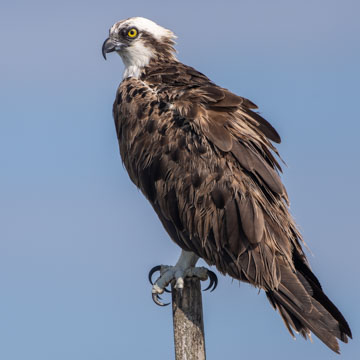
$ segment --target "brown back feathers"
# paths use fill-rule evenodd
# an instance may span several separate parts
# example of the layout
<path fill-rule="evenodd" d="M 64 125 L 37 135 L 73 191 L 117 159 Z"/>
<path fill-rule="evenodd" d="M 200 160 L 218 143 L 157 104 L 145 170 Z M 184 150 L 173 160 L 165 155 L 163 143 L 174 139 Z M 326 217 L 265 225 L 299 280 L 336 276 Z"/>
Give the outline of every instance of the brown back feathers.
<path fill-rule="evenodd" d="M 277 153 L 271 141 L 279 143 L 280 137 L 274 128 L 255 111 L 256 107 L 252 102 L 215 85 L 204 75 L 176 61 L 151 62 L 139 79 L 131 78 L 125 79 L 119 87 L 114 105 L 114 117 L 122 159 L 131 179 L 149 200 L 171 238 L 183 249 L 194 252 L 221 272 L 265 290 L 273 306 L 278 309 L 290 333 L 294 330 L 306 337 L 311 330 L 334 351 L 338 351 L 337 338 L 345 342 L 351 333 L 344 318 L 322 291 L 320 284 L 311 271 L 301 248 L 301 237 L 288 210 L 288 196 L 279 176 L 280 166 L 275 157 Z"/>

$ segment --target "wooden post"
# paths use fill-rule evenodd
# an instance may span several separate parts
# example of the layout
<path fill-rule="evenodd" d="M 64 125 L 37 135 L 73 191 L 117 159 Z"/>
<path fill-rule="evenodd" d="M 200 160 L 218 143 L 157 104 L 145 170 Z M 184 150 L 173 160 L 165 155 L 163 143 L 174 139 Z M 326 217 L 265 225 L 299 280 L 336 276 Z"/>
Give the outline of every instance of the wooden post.
<path fill-rule="evenodd" d="M 173 321 L 174 332 L 175 354 L 175 360 L 204 360 L 206 359 L 202 303 L 200 280 L 196 277 L 192 277 L 190 278 L 185 278 L 182 294 L 172 286 L 172 299 Z"/>

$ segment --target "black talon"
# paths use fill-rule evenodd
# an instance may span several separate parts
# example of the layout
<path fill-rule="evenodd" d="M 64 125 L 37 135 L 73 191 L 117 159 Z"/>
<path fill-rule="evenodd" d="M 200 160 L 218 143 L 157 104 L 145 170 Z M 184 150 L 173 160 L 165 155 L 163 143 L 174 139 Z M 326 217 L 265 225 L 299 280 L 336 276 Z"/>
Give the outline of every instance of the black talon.
<path fill-rule="evenodd" d="M 153 274 L 158 271 L 160 272 L 161 270 L 161 265 L 156 265 L 158 266 L 153 267 L 150 271 L 148 275 L 148 279 L 152 286 L 153 285 L 154 285 L 152 278 Z M 171 290 L 169 290 L 166 288 L 164 288 L 164 291 L 168 293 L 171 293 Z"/>
<path fill-rule="evenodd" d="M 210 289 L 211 289 L 210 292 L 214 291 L 216 288 L 218 284 L 218 280 L 217 275 L 213 272 L 209 270 L 208 269 L 208 274 L 210 282 L 207 288 L 206 288 L 202 291 L 206 291 Z"/>
<path fill-rule="evenodd" d="M 150 281 L 151 285 L 155 285 L 154 284 L 152 280 L 152 277 L 154 273 L 158 271 L 160 272 L 161 268 L 161 265 L 156 265 L 158 266 L 153 267 L 150 271 L 148 275 L 149 283 Z"/>
<path fill-rule="evenodd" d="M 165 304 L 160 301 L 161 299 L 159 295 L 155 293 L 152 293 L 152 298 L 156 305 L 157 304 L 159 306 L 167 306 L 171 303 L 165 303 Z"/>

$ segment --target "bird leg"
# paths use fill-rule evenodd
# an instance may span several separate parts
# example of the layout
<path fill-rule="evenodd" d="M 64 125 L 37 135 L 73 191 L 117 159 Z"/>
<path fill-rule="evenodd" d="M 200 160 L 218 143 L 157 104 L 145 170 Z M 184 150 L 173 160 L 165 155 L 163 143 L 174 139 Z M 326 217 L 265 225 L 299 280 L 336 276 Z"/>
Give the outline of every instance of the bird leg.
<path fill-rule="evenodd" d="M 193 253 L 182 250 L 180 257 L 175 266 L 169 266 L 163 265 L 155 266 L 149 273 L 149 280 L 152 285 L 152 298 L 157 305 L 164 306 L 169 304 L 163 304 L 159 295 L 163 293 L 164 291 L 171 292 L 165 288 L 172 282 L 175 282 L 174 288 L 178 290 L 181 293 L 184 287 L 184 279 L 187 277 L 197 277 L 201 280 L 204 281 L 210 278 L 210 284 L 205 290 L 212 288 L 211 291 L 215 290 L 218 281 L 216 274 L 204 267 L 194 267 L 199 257 Z M 156 271 L 160 271 L 160 277 L 153 284 L 152 276 Z"/>

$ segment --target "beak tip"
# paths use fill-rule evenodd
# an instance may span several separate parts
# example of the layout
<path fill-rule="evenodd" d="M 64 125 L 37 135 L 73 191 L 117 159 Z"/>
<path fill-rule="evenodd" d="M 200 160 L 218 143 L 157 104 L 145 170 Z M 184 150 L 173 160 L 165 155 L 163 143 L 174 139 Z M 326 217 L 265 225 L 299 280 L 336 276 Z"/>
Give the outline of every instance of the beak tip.
<path fill-rule="evenodd" d="M 104 42 L 102 48 L 102 54 L 105 60 L 107 60 L 106 55 L 107 53 L 115 51 L 115 46 L 110 39 L 111 38 L 107 38 Z"/>

